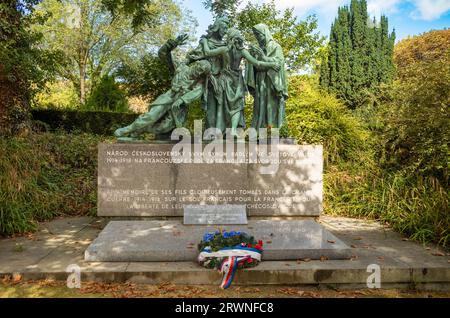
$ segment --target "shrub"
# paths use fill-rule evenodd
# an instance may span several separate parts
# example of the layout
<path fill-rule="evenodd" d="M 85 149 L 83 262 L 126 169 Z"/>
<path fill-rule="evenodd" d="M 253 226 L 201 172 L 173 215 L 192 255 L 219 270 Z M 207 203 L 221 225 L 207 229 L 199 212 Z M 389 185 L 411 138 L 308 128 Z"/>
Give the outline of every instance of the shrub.
<path fill-rule="evenodd" d="M 15 138 L 0 138 L 0 146 L 2 153 L 0 160 L 0 235 L 8 235 L 35 230 L 37 221 L 47 220 L 60 215 L 94 215 L 96 204 L 96 172 L 97 144 L 100 138 L 86 134 L 71 134 L 61 133 L 55 134 L 46 133 L 42 134 L 30 134 L 27 139 Z"/>
<path fill-rule="evenodd" d="M 404 79 L 411 75 L 410 67 L 418 63 L 432 63 L 433 61 L 440 60 L 449 54 L 450 44 L 450 29 L 443 30 L 434 30 L 421 35 L 407 38 L 401 41 L 395 46 L 394 55 L 394 59 L 397 69 L 397 78 Z"/>
<path fill-rule="evenodd" d="M 329 93 L 319 90 L 316 79 L 303 76 L 294 76 L 290 78 L 289 87 L 289 97 L 286 107 L 286 120 L 289 132 L 291 136 L 297 139 L 299 143 L 310 144 L 323 144 L 325 152 L 325 163 L 336 163 L 339 159 L 348 160 L 354 159 L 358 150 L 364 148 L 368 138 L 368 134 L 361 124 L 345 106 L 342 102 Z"/>
<path fill-rule="evenodd" d="M 119 85 L 112 76 L 105 75 L 101 78 L 99 83 L 95 86 L 83 108 L 87 110 L 113 111 L 118 112 L 128 112 L 128 104 L 125 92 L 119 87 Z"/>
<path fill-rule="evenodd" d="M 434 178 L 448 189 L 448 171 L 450 164 L 450 136 L 449 132 L 450 122 L 450 29 L 440 31 L 433 31 L 401 42 L 396 49 L 396 58 L 398 73 L 398 79 L 390 92 L 390 97 L 381 111 L 381 115 L 385 123 L 385 127 L 382 134 L 382 141 L 385 148 L 386 162 L 392 169 L 404 169 L 413 174 L 424 177 Z"/>

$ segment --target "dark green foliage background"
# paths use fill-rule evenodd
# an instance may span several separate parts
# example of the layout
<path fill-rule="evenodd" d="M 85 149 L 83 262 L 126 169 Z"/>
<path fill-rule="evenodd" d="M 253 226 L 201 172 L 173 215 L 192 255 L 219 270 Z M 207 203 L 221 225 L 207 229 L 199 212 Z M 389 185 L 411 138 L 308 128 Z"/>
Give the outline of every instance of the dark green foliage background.
<path fill-rule="evenodd" d="M 135 61 L 134 60 L 123 62 L 115 74 L 124 81 L 127 92 L 129 96 L 145 96 L 153 100 L 170 89 L 172 77 L 166 62 L 161 60 L 157 54 L 151 53 L 147 53 L 142 59 Z"/>
<path fill-rule="evenodd" d="M 138 115 L 129 113 L 106 112 L 98 111 L 85 111 L 63 110 L 54 110 L 50 109 L 46 110 L 31 110 L 32 117 L 41 130 L 47 130 L 51 131 L 62 130 L 68 132 L 83 132 L 97 135 L 112 136 L 115 129 L 125 126 L 133 122 Z"/>

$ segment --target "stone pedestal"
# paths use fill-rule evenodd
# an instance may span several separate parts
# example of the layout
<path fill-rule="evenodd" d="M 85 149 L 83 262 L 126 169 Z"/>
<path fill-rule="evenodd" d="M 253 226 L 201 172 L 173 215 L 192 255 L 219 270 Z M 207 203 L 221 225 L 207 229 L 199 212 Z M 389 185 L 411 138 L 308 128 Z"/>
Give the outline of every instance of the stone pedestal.
<path fill-rule="evenodd" d="M 185 214 L 185 225 L 180 221 L 111 221 L 86 251 L 85 256 L 87 261 L 108 262 L 195 261 L 198 254 L 197 246 L 205 233 L 219 229 L 226 230 L 242 231 L 264 241 L 263 260 L 294 260 L 303 258 L 318 259 L 325 257 L 329 259 L 345 259 L 351 256 L 349 248 L 314 220 L 255 220 L 251 217 L 288 217 L 297 216 L 314 217 L 319 216 L 322 210 L 322 181 L 323 159 L 321 146 L 280 145 L 258 146 L 241 145 L 229 150 L 223 144 L 197 145 L 186 144 L 183 148 L 194 152 L 193 157 L 180 159 L 176 145 L 172 144 L 100 144 L 98 160 L 98 216 L 139 217 L 182 216 L 185 208 L 214 214 L 227 207 L 241 207 L 240 217 L 231 214 L 240 211 L 230 211 L 231 219 L 219 218 L 215 221 L 197 220 L 194 214 Z M 207 161 L 211 152 L 215 154 L 214 161 Z M 245 211 L 249 217 L 248 224 L 244 225 L 247 221 Z M 220 153 L 221 146 L 225 154 Z"/>
<path fill-rule="evenodd" d="M 244 149 L 243 154 L 236 149 L 236 157 L 247 159 L 247 162 L 217 163 L 202 162 L 198 163 L 176 163 L 171 156 L 174 144 L 100 144 L 98 159 L 98 216 L 182 216 L 184 205 L 221 205 L 230 204 L 245 205 L 249 216 L 319 216 L 322 210 L 322 177 L 323 163 L 321 146 L 278 145 L 279 155 L 272 174 L 263 174 L 261 169 L 270 166 L 264 162 L 253 163 L 249 162 L 250 152 L 248 144 Z M 269 144 L 268 148 L 258 147 L 256 152 L 274 151 Z M 193 152 L 196 146 L 191 145 Z M 205 150 L 205 145 L 200 150 Z"/>

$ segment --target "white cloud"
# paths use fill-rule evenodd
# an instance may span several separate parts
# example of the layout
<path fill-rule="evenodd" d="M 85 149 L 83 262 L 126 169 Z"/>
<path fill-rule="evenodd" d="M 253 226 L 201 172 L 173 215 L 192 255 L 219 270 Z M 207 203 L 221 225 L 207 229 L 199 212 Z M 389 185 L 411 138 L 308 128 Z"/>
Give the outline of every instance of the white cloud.
<path fill-rule="evenodd" d="M 416 9 L 410 14 L 411 18 L 418 20 L 422 20 L 431 21 L 440 18 L 444 14 L 450 10 L 450 0 L 414 0 L 413 2 Z"/>
<path fill-rule="evenodd" d="M 369 15 L 373 17 L 373 16 L 377 17 L 377 19 L 383 14 L 388 14 L 397 13 L 399 4 L 403 1 L 399 0 L 369 0 L 368 3 L 368 11 Z"/>
<path fill-rule="evenodd" d="M 276 3 L 280 8 L 284 8 L 295 7 L 297 14 L 304 15 L 312 13 L 321 14 L 328 16 L 333 16 L 337 14 L 338 7 L 347 4 L 349 0 L 336 0 L 332 1 L 328 0 L 277 0 Z"/>

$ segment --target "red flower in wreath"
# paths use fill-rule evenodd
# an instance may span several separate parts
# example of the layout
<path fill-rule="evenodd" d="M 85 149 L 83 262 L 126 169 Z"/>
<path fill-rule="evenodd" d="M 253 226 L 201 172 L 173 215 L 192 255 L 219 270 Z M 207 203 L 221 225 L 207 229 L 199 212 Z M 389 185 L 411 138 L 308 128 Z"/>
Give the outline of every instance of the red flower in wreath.
<path fill-rule="evenodd" d="M 262 240 L 259 240 L 257 245 L 255 247 L 256 249 L 261 250 L 262 250 L 263 243 Z"/>

